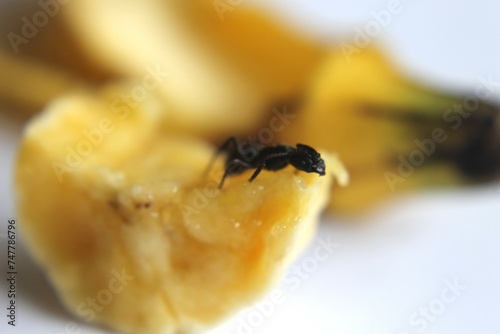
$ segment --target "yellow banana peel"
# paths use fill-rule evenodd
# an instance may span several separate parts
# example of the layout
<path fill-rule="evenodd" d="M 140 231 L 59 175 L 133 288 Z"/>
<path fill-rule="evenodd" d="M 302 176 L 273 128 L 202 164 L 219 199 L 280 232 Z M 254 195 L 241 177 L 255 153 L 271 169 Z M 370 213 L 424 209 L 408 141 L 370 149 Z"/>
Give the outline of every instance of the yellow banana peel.
<path fill-rule="evenodd" d="M 330 207 L 332 211 L 356 212 L 366 209 L 400 191 L 435 186 L 462 184 L 494 177 L 499 165 L 500 142 L 497 134 L 499 121 L 498 108 L 473 95 L 463 96 L 442 93 L 413 82 L 398 72 L 377 48 L 366 48 L 352 58 L 350 62 L 339 52 L 333 51 L 319 68 L 305 95 L 304 102 L 297 112 L 297 117 L 279 137 L 284 142 L 306 142 L 316 147 L 336 150 L 352 176 L 350 186 L 344 189 L 336 189 Z"/>
<path fill-rule="evenodd" d="M 10 108 L 15 108 L 21 111 L 24 115 L 28 115 L 34 110 L 39 110 L 44 107 L 47 102 L 57 97 L 61 94 L 67 91 L 85 85 L 77 78 L 71 76 L 66 72 L 38 61 L 25 57 L 14 56 L 0 50 L 0 69 L 2 76 L 0 83 L 0 103 Z"/>
<path fill-rule="evenodd" d="M 290 100 L 301 91 L 310 73 L 325 53 L 324 47 L 276 23 L 274 19 L 263 13 L 241 5 L 225 21 L 221 21 L 210 0 L 192 4 L 169 0 L 148 0 L 104 1 L 90 0 L 86 1 L 74 1 L 60 6 L 58 14 L 44 30 L 26 44 L 16 45 L 21 54 L 53 63 L 91 83 L 95 83 L 115 77 L 134 78 L 141 81 L 153 70 L 163 83 L 156 88 L 164 96 L 170 119 L 169 131 L 193 134 L 215 140 L 224 140 L 227 136 L 250 132 L 259 126 L 267 114 L 278 101 Z M 65 43 L 69 37 L 72 43 Z"/>
<path fill-rule="evenodd" d="M 16 46 L 20 52 L 33 58 L 24 60 L 0 54 L 0 66 L 5 74 L 0 91 L 3 100 L 27 108 L 38 109 L 55 96 L 83 82 L 95 84 L 116 76 L 130 77 L 148 83 L 152 76 L 157 79 L 153 89 L 164 98 L 165 131 L 190 134 L 220 142 L 230 135 L 241 136 L 254 135 L 271 127 L 271 139 L 293 144 L 300 142 L 337 151 L 352 173 L 352 183 L 350 188 L 338 192 L 332 205 L 331 209 L 351 211 L 361 210 L 400 190 L 426 186 L 430 184 L 458 184 L 479 179 L 491 178 L 498 164 L 494 158 L 498 141 L 477 134 L 483 132 L 495 135 L 481 123 L 495 123 L 496 107 L 480 101 L 473 116 L 469 117 L 463 109 L 467 97 L 444 93 L 414 82 L 401 73 L 378 49 L 371 47 L 363 48 L 348 61 L 340 51 L 335 51 L 280 24 L 277 19 L 243 4 L 227 7 L 211 1 L 189 2 L 158 0 L 97 1 L 89 0 L 60 5 L 58 14 L 28 42 Z M 292 110 L 297 112 L 277 128 L 274 123 L 276 108 L 289 108 L 283 111 L 289 116 Z M 365 189 L 371 200 L 351 202 L 347 193 L 365 194 L 358 189 Z M 122 100 L 130 105 L 135 104 L 133 96 Z M 422 167 L 419 161 L 419 151 L 424 152 Z M 296 101 L 303 101 L 298 110 L 293 108 Z M 425 168 L 436 168 L 436 178 L 430 169 L 424 173 Z M 43 67 L 43 61 L 58 67 Z M 412 152 L 415 162 L 409 161 Z"/>
<path fill-rule="evenodd" d="M 495 158 L 497 142 L 489 124 L 496 124 L 496 107 L 479 100 L 473 117 L 466 109 L 467 97 L 444 93 L 414 82 L 405 76 L 375 47 L 363 48 L 348 61 L 340 51 L 333 51 L 315 41 L 279 24 L 275 18 L 245 5 L 218 8 L 213 1 L 188 2 L 157 0 L 104 1 L 91 0 L 73 2 L 60 6 L 58 15 L 28 43 L 17 45 L 20 51 L 34 59 L 11 66 L 14 58 L 1 55 L 0 68 L 6 68 L 0 94 L 4 101 L 37 109 L 58 94 L 75 86 L 75 82 L 95 83 L 117 76 L 131 77 L 146 83 L 154 76 L 157 80 L 154 90 L 164 98 L 165 131 L 189 134 L 219 142 L 231 135 L 244 136 L 272 128 L 272 138 L 291 144 L 302 142 L 336 151 L 351 171 L 352 183 L 350 188 L 338 192 L 331 205 L 331 209 L 351 211 L 361 210 L 400 190 L 436 184 L 457 184 L 492 177 L 498 164 Z M 303 102 L 286 127 L 272 127 L 276 108 L 288 108 L 288 116 L 296 101 Z M 59 66 L 54 68 L 39 66 L 45 61 Z M 355 201 L 358 193 L 362 199 L 365 192 L 370 199 Z M 135 101 L 125 98 L 124 102 L 133 105 Z M 34 72 L 32 63 L 39 64 Z"/>

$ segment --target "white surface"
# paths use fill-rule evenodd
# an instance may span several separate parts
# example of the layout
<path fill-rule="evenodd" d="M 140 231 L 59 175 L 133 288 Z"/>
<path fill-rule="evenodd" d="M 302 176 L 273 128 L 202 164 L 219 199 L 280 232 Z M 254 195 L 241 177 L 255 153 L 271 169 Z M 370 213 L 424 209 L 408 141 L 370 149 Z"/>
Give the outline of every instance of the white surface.
<path fill-rule="evenodd" d="M 277 288 L 284 293 L 280 303 L 271 304 L 264 315 L 258 308 L 250 308 L 210 333 L 300 333 L 411 333 L 500 333 L 500 327 L 500 216 L 499 212 L 500 184 L 431 194 L 423 194 L 387 203 L 384 207 L 353 220 L 330 218 L 322 223 L 317 239 L 331 238 L 339 247 L 304 279 L 293 273 Z M 489 76 L 500 82 L 500 31 L 499 26 L 500 2 L 451 1 L 418 1 L 400 0 L 404 9 L 372 41 L 386 45 L 407 71 L 421 78 L 450 87 L 475 89 L 479 76 Z M 36 268 L 22 248 L 17 251 L 18 270 L 17 325 L 15 329 L 6 325 L 6 284 L 4 279 L 6 256 L 5 227 L 8 218 L 16 217 L 12 184 L 12 166 L 16 144 L 20 135 L 20 127 L 0 113 L 0 183 L 0 253 L 3 273 L 0 288 L 0 333 L 71 333 L 66 326 L 75 321 L 81 333 L 105 333 L 73 318 L 64 311 L 40 270 Z M 325 39 L 352 41 L 353 27 L 362 27 L 373 18 L 370 13 L 387 7 L 390 1 L 358 0 L 354 1 L 294 0 L 275 0 L 268 6 L 291 22 L 298 22 Z M 314 265 L 314 250 L 321 244 L 317 240 L 297 262 L 297 266 Z M 455 296 L 443 290 L 455 280 L 466 287 L 449 303 L 442 302 L 443 298 L 449 301 Z M 440 314 L 428 321 L 418 314 L 429 306 Z M 263 321 L 257 326 L 248 325 L 243 332 L 241 325 L 248 321 Z"/>

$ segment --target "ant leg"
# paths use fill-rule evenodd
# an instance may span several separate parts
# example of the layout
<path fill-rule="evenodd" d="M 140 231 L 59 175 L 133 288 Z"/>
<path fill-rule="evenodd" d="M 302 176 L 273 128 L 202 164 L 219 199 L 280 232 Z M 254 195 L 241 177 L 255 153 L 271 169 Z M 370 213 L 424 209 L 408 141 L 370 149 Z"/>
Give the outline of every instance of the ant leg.
<path fill-rule="evenodd" d="M 258 166 L 258 167 L 252 175 L 249 180 L 249 182 L 251 182 L 259 175 L 262 170 L 264 166 L 264 163 L 263 163 Z"/>
<path fill-rule="evenodd" d="M 227 176 L 234 174 L 234 172 L 233 168 L 238 167 L 248 168 L 252 168 L 252 166 L 246 162 L 243 161 L 239 159 L 234 159 L 230 161 L 230 166 L 226 168 L 225 172 L 221 180 L 219 187 L 219 189 L 222 188 L 222 187 Z"/>
<path fill-rule="evenodd" d="M 233 144 L 235 148 L 237 148 L 239 143 L 235 137 L 230 137 L 219 147 L 212 157 L 208 165 L 203 174 L 205 178 L 206 177 L 212 168 L 217 158 L 222 152 L 226 151 L 230 144 Z"/>
<path fill-rule="evenodd" d="M 270 154 L 267 156 L 265 158 L 260 164 L 252 175 L 250 179 L 248 180 L 251 182 L 258 176 L 264 167 L 266 167 L 265 162 L 271 159 L 282 157 L 289 157 L 291 153 L 285 152 L 282 153 L 276 153 Z"/>

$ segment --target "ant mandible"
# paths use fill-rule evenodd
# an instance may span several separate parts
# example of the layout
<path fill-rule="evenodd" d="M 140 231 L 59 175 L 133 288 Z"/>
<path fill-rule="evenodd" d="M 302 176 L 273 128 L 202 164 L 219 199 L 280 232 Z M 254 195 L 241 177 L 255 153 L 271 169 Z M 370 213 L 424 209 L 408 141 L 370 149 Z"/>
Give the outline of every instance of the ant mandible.
<path fill-rule="evenodd" d="M 225 180 L 229 175 L 237 175 L 248 169 L 256 169 L 248 181 L 252 182 L 256 178 L 263 169 L 274 171 L 282 169 L 290 164 L 297 169 L 309 173 L 316 173 L 321 176 L 325 175 L 325 166 L 324 161 L 316 150 L 309 146 L 302 144 L 297 144 L 296 148 L 286 145 L 264 146 L 256 141 L 249 143 L 241 143 L 234 137 L 229 137 L 220 147 L 212 159 L 207 169 L 208 173 L 219 154 L 226 152 L 228 155 L 225 165 L 226 169 L 218 188 L 222 188 Z"/>

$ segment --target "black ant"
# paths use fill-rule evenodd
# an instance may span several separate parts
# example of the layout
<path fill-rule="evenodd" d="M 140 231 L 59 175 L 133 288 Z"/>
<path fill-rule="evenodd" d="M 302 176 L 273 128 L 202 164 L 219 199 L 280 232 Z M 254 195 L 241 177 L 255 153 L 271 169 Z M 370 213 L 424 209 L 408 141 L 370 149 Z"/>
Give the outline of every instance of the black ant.
<path fill-rule="evenodd" d="M 290 164 L 299 170 L 309 173 L 315 172 L 321 176 L 325 175 L 325 164 L 319 153 L 311 147 L 303 144 L 297 144 L 296 148 L 286 145 L 264 146 L 256 141 L 249 143 L 239 143 L 235 137 L 229 137 L 220 147 L 217 151 L 207 169 L 210 170 L 218 155 L 224 152 L 228 154 L 226 162 L 226 169 L 219 186 L 221 189 L 227 176 L 232 175 L 237 175 L 248 169 L 256 169 L 248 181 L 252 182 L 263 169 L 274 171 L 282 169 Z"/>

